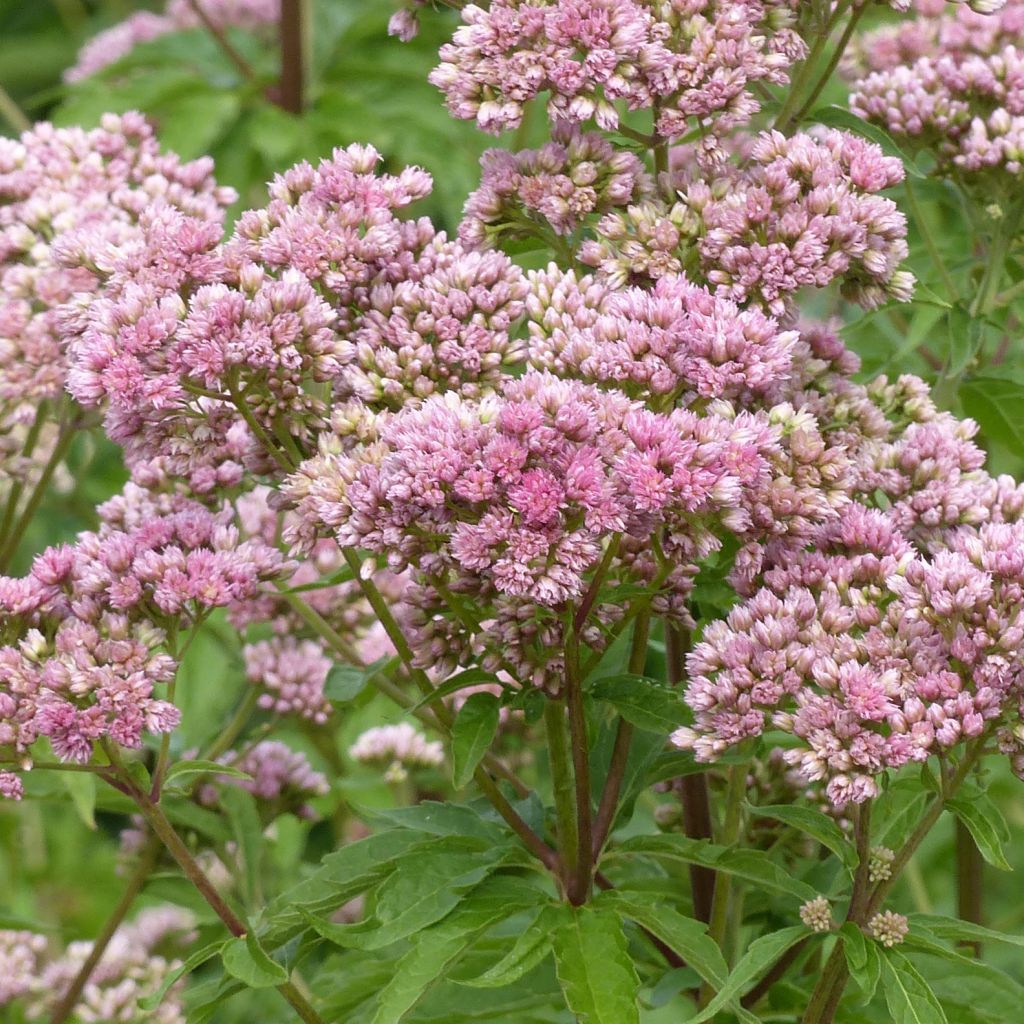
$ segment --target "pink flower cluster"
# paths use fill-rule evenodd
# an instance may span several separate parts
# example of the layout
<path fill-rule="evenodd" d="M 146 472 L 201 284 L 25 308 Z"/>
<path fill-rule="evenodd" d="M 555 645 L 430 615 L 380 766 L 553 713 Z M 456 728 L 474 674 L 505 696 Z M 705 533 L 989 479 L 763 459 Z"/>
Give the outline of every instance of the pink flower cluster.
<path fill-rule="evenodd" d="M 123 924 L 115 932 L 73 1010 L 71 1019 L 78 1021 L 165 1024 L 186 1024 L 185 1008 L 181 998 L 183 981 L 175 981 L 162 991 L 181 961 L 175 957 L 194 936 L 192 915 L 174 906 L 145 909 L 129 924 Z M 27 932 L 0 932 L 0 965 L 13 955 L 14 976 L 4 970 L 0 984 L 0 1007 L 15 1005 L 31 1020 L 47 1018 L 67 990 L 93 949 L 89 941 L 73 941 L 59 958 L 46 959 L 46 938 Z M 161 998 L 156 1009 L 145 1011 L 139 1004 L 160 992 Z"/>
<path fill-rule="evenodd" d="M 786 137 L 776 131 L 759 134 L 740 165 L 700 163 L 677 174 L 675 202 L 650 201 L 605 216 L 598 224 L 596 238 L 583 243 L 580 257 L 614 288 L 683 273 L 714 288 L 717 295 L 741 303 L 755 303 L 778 315 L 791 311 L 794 293 L 803 288 L 822 288 L 838 280 L 846 297 L 872 308 L 890 299 L 907 300 L 915 279 L 899 265 L 907 257 L 906 220 L 892 201 L 877 194 L 903 180 L 901 161 L 884 155 L 878 146 L 838 130 Z"/>
<path fill-rule="evenodd" d="M 669 551 L 693 553 L 713 547 L 710 524 L 720 520 L 741 529 L 745 518 L 736 507 L 742 488 L 766 472 L 764 453 L 773 447 L 774 435 L 765 421 L 743 415 L 734 422 L 681 410 L 659 416 L 622 396 L 539 372 L 508 383 L 502 397 L 472 403 L 450 395 L 401 412 L 383 426 L 380 441 L 348 454 L 314 460 L 288 482 L 286 491 L 297 504 L 302 525 L 290 531 L 292 539 L 306 539 L 318 531 L 331 533 L 342 544 L 386 555 L 396 572 L 414 564 L 429 575 L 468 574 L 477 581 L 481 592 L 504 594 L 551 607 L 583 596 L 587 574 L 600 560 L 603 542 L 616 533 L 647 537 L 664 527 Z"/>
<path fill-rule="evenodd" d="M 766 393 L 789 375 L 792 349 L 799 334 L 781 329 L 776 321 L 755 308 L 745 310 L 678 275 L 660 277 L 651 289 L 636 287 L 613 290 L 587 276 L 578 280 L 573 272 L 562 272 L 553 263 L 546 271 L 531 274 L 529 359 L 534 367 L 616 388 L 654 405 L 692 404 L 693 400 L 728 399 L 747 404 Z"/>
<path fill-rule="evenodd" d="M 829 799 L 838 806 L 876 796 L 878 776 L 982 735 L 1004 719 L 1018 717 L 1024 679 L 1013 653 L 1023 638 L 1018 620 L 1024 577 L 1024 524 L 993 524 L 951 532 L 947 548 L 930 556 L 916 553 L 884 514 L 853 504 L 834 528 L 824 530 L 814 551 L 795 555 L 766 574 L 766 586 L 720 621 L 710 625 L 689 659 L 690 684 L 685 697 L 695 713 L 694 725 L 673 735 L 678 746 L 694 749 L 700 760 L 714 760 L 730 747 L 773 728 L 793 737 L 783 757 L 809 780 L 824 780 Z"/>
<path fill-rule="evenodd" d="M 362 733 L 348 751 L 350 759 L 368 765 L 387 766 L 385 777 L 389 782 L 403 782 L 407 777 L 410 769 L 437 767 L 444 762 L 443 746 L 440 741 L 430 741 L 410 723 L 404 722 L 398 724 L 374 727 Z"/>
<path fill-rule="evenodd" d="M 326 794 L 330 788 L 327 778 L 311 766 L 306 756 L 279 741 L 266 740 L 258 743 L 240 756 L 229 754 L 220 759 L 226 764 L 251 776 L 246 778 L 225 775 L 200 790 L 199 797 L 202 803 L 212 807 L 218 803 L 217 786 L 237 786 L 256 796 L 262 810 L 272 817 L 286 809 L 290 809 L 305 817 L 311 816 L 312 812 L 307 803 L 309 799 Z"/>
<path fill-rule="evenodd" d="M 146 11 L 138 11 L 119 23 L 93 37 L 80 50 L 75 64 L 66 70 L 63 77 L 66 82 L 75 83 L 83 80 L 125 57 L 137 46 L 169 34 L 197 27 L 202 23 L 191 0 L 168 0 L 163 14 Z M 234 27 L 253 29 L 276 22 L 280 15 L 280 0 L 197 0 L 204 14 L 217 28 Z"/>
<path fill-rule="evenodd" d="M 683 136 L 696 121 L 722 131 L 747 121 L 760 107 L 751 89 L 754 84 L 786 84 L 788 66 L 805 55 L 806 46 L 792 27 L 793 13 L 785 0 L 693 0 L 684 4 L 654 4 L 635 0 L 492 0 L 486 7 L 470 4 L 462 8 L 463 24 L 440 52 L 441 62 L 429 79 L 445 93 L 449 110 L 458 119 L 475 119 L 483 130 L 498 133 L 520 125 L 525 104 L 546 91 L 550 119 L 578 124 L 593 120 L 605 131 L 619 126 L 618 101 L 631 110 L 655 108 L 657 134 L 669 139 Z M 394 26 L 407 35 L 408 24 Z"/>
<path fill-rule="evenodd" d="M 546 228 L 562 236 L 576 231 L 590 216 L 632 204 L 651 191 L 651 181 L 637 155 L 616 149 L 598 133 L 583 133 L 566 125 L 555 125 L 552 141 L 539 149 L 513 152 L 503 149 L 489 149 L 481 160 L 482 176 L 480 188 L 468 198 L 459 231 L 462 242 L 474 247 L 493 247 L 505 240 L 529 238 Z"/>
<path fill-rule="evenodd" d="M 16 140 L 0 138 L 0 466 L 7 480 L 24 480 L 48 458 L 56 439 L 56 428 L 40 412 L 41 403 L 60 404 L 66 375 L 64 346 L 58 323 L 58 308 L 77 294 L 85 302 L 93 300 L 100 284 L 95 268 L 73 258 L 86 238 L 97 252 L 108 252 L 131 243 L 139 234 L 138 220 L 143 210 L 156 206 L 174 207 L 203 222 L 220 223 L 235 193 L 215 185 L 209 158 L 183 164 L 174 154 L 162 152 L 148 123 L 137 113 L 104 116 L 101 127 L 90 131 L 39 124 Z M 31 431 L 39 413 L 41 432 Z"/>
<path fill-rule="evenodd" d="M 1020 46 L 1024 22 L 1024 4 L 1014 2 L 997 16 L 986 17 L 959 9 L 955 15 L 920 19 L 876 47 L 869 38 L 864 45 L 879 55 L 869 63 L 871 71 L 854 83 L 850 103 L 854 112 L 913 144 L 938 154 L 943 170 L 974 175 L 987 171 L 1019 177 L 1024 156 L 1024 50 Z M 979 183 L 979 194 L 990 200 L 1003 198 L 1001 193 Z"/>
<path fill-rule="evenodd" d="M 524 356 L 513 332 L 528 288 L 520 270 L 500 253 L 474 253 L 436 233 L 428 220 L 401 221 L 394 212 L 430 192 L 430 176 L 413 167 L 396 176 L 375 174 L 379 156 L 372 148 L 353 146 L 314 167 L 302 163 L 274 180 L 268 207 L 243 213 L 232 238 L 222 245 L 218 227 L 161 207 L 144 215 L 139 244 L 123 248 L 105 265 L 107 278 L 102 299 L 65 310 L 62 317 L 72 362 L 68 389 L 85 405 L 107 404 L 107 433 L 125 447 L 129 465 L 146 481 L 182 476 L 199 493 L 237 485 L 245 472 L 265 473 L 309 450 L 328 423 L 331 400 L 353 399 L 376 412 L 450 388 L 472 397 L 498 386 L 507 368 Z"/>
<path fill-rule="evenodd" d="M 991 54 L 1017 42 L 1024 31 L 1024 5 L 1018 0 L 1006 0 L 1002 3 L 959 3 L 952 11 L 944 0 L 915 0 L 913 18 L 866 32 L 853 40 L 845 53 L 842 67 L 845 75 L 853 80 L 873 71 L 890 70 L 900 65 L 912 65 L 920 58 L 948 54 L 959 58 L 969 54 Z"/>
<path fill-rule="evenodd" d="M 8 645 L 0 648 L 0 741 L 31 767 L 30 746 L 44 736 L 60 759 L 86 764 L 97 741 L 108 740 L 127 748 L 140 747 L 145 733 L 167 733 L 179 723 L 179 709 L 154 693 L 173 679 L 177 666 L 172 637 L 200 621 L 211 609 L 251 599 L 263 583 L 288 568 L 279 552 L 257 541 L 241 540 L 228 508 L 218 514 L 183 498 L 149 496 L 130 484 L 124 494 L 99 509 L 104 522 L 98 532 L 81 534 L 74 545 L 50 549 L 38 556 L 24 579 L 0 578 L 0 603 L 9 626 Z M 5 777 L 4 795 L 19 797 L 19 784 Z"/>

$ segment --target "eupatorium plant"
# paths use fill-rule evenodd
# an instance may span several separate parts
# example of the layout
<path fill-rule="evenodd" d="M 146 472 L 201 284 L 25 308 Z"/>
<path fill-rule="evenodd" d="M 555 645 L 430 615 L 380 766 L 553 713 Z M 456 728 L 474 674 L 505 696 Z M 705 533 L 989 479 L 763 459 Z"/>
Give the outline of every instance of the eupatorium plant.
<path fill-rule="evenodd" d="M 955 945 L 1022 941 L 980 924 L 981 858 L 1006 868 L 1007 826 L 986 790 L 991 774 L 1024 778 L 1024 490 L 1015 480 L 1019 415 L 971 396 L 980 363 L 1009 361 L 1018 327 L 1017 5 L 894 3 L 679 0 L 497 0 L 458 8 L 432 78 L 453 115 L 514 139 L 485 153 L 461 223 L 440 225 L 416 213 L 433 180 L 359 143 L 280 171 L 261 204 L 223 223 L 233 193 L 215 183 L 211 166 L 162 153 L 141 114 L 110 117 L 95 131 L 39 127 L 0 148 L 0 410 L 8 484 L 0 565 L 21 557 L 25 573 L 0 577 L 0 794 L 12 801 L 50 800 L 57 772 L 89 822 L 97 806 L 118 838 L 124 894 L 96 942 L 61 945 L 27 929 L 0 932 L 0 1005 L 27 1019 L 168 1022 L 251 1013 L 310 1021 L 508 1021 L 970 1021 L 971 998 L 925 980 L 918 958 L 950 960 L 982 1006 L 1021 985 Z M 129 479 L 75 539 L 28 553 L 22 535 L 77 430 L 97 427 L 120 448 Z M 958 918 L 932 915 L 916 858 L 944 813 L 957 819 Z M 224 45 L 224 25 L 269 20 L 276 5 L 174 5 L 166 17 L 205 23 Z M 932 221 L 957 197 L 978 232 L 963 265 L 950 266 Z M 124 924 L 143 888 L 158 888 L 198 916 L 152 909 Z M 818 106 L 839 68 L 858 76 L 848 109 Z M 411 39 L 425 3 L 413 2 L 392 18 L 393 34 Z M 122 45 L 117 35 L 85 52 L 72 80 Z M 893 352 L 848 342 L 890 327 Z M 277 989 L 284 1001 L 246 1003 L 245 990 Z"/>

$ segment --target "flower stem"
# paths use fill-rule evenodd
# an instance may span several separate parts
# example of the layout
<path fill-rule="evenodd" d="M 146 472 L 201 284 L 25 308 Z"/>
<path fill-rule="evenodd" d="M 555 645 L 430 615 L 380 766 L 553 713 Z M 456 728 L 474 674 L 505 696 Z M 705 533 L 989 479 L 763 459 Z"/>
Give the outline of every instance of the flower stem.
<path fill-rule="evenodd" d="M 684 833 L 690 838 L 711 840 L 713 833 L 707 775 L 702 773 L 684 776 L 680 781 Z M 674 686 L 680 686 L 685 678 L 685 658 L 691 642 L 690 634 L 674 623 L 666 620 L 665 627 L 667 669 L 669 682 Z M 691 864 L 690 871 L 691 888 L 694 916 L 705 923 L 710 922 L 716 874 L 711 868 Z"/>
<path fill-rule="evenodd" d="M 7 90 L 0 86 L 0 115 L 18 132 L 29 131 L 32 127 L 32 123 L 11 96 Z"/>
<path fill-rule="evenodd" d="M 143 847 L 135 870 L 127 882 L 120 898 L 91 947 L 86 959 L 51 1014 L 50 1024 L 63 1024 L 72 1013 L 92 974 L 98 965 L 115 933 L 123 922 L 154 868 L 161 846 L 160 840 L 153 835 Z"/>
<path fill-rule="evenodd" d="M 548 700 L 544 707 L 544 718 L 553 793 L 557 819 L 559 851 L 561 862 L 563 888 L 568 895 L 569 883 L 569 874 L 579 858 L 579 838 L 577 824 L 577 816 L 566 714 L 564 701 Z"/>
<path fill-rule="evenodd" d="M 959 818 L 955 824 L 956 846 L 958 917 L 962 920 L 976 924 L 983 924 L 983 884 L 984 862 L 979 849 L 970 832 Z M 975 957 L 981 956 L 981 942 L 967 942 L 963 944 L 972 950 Z"/>
<path fill-rule="evenodd" d="M 195 888 L 235 938 L 246 936 L 248 929 L 246 925 L 219 893 L 197 862 L 159 805 L 150 799 L 149 795 L 136 786 L 126 771 L 116 747 L 108 743 L 104 746 L 108 756 L 120 775 L 120 781 L 135 802 L 149 826 Z M 275 987 L 305 1024 L 324 1024 L 321 1017 L 295 984 L 289 980 Z"/>
<path fill-rule="evenodd" d="M 279 105 L 285 110 L 294 114 L 301 114 L 304 104 L 305 68 L 305 21 L 304 0 L 282 0 L 280 18 L 281 64 L 279 87 Z"/>
<path fill-rule="evenodd" d="M 585 903 L 590 893 L 593 861 L 593 831 L 588 737 L 582 690 L 579 642 L 570 613 L 567 617 L 565 647 L 565 697 L 568 713 L 569 729 L 575 784 L 578 843 L 578 854 L 575 869 L 570 879 L 568 895 L 570 902 L 577 906 Z"/>

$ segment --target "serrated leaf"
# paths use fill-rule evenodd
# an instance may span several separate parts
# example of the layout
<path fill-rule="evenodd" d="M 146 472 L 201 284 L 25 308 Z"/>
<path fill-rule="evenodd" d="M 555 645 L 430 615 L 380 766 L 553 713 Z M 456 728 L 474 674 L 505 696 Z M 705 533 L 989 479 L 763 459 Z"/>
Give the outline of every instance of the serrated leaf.
<path fill-rule="evenodd" d="M 478 811 L 471 805 L 425 800 L 411 806 L 391 809 L 359 808 L 359 817 L 369 825 L 379 828 L 401 828 L 410 829 L 438 836 L 463 836 L 476 837 L 492 843 L 508 842 L 510 835 L 508 829 L 482 817 Z"/>
<path fill-rule="evenodd" d="M 494 988 L 507 986 L 526 974 L 541 962 L 551 951 L 552 935 L 569 911 L 565 904 L 543 906 L 531 923 L 520 933 L 511 949 L 499 960 L 479 976 L 469 979 L 460 979 L 458 983 L 467 987 Z"/>
<path fill-rule="evenodd" d="M 813 934 L 801 925 L 782 929 L 764 936 L 754 941 L 729 975 L 725 983 L 705 1008 L 689 1020 L 686 1024 L 700 1024 L 704 1021 L 710 1020 L 753 987 L 760 978 L 796 943 L 808 938 Z"/>
<path fill-rule="evenodd" d="M 426 993 L 462 955 L 479 934 L 496 923 L 517 913 L 544 898 L 540 890 L 514 878 L 500 877 L 484 881 L 444 920 L 418 933 L 410 950 L 398 961 L 393 976 L 382 991 L 373 1024 L 398 1024 Z"/>
<path fill-rule="evenodd" d="M 147 1012 L 157 1009 L 162 1003 L 168 991 L 177 981 L 214 957 L 232 940 L 218 939 L 193 952 L 185 961 L 170 969 L 164 977 L 158 989 L 150 995 L 140 999 L 138 1003 L 139 1008 Z"/>
<path fill-rule="evenodd" d="M 639 854 L 665 860 L 689 864 L 698 864 L 742 878 L 764 888 L 793 896 L 803 902 L 818 895 L 812 887 L 794 877 L 761 851 L 723 847 L 706 841 L 673 834 L 674 835 L 640 836 L 626 841 L 606 854 L 607 858 L 631 857 Z"/>
<path fill-rule="evenodd" d="M 908 959 L 896 950 L 882 950 L 881 955 L 881 981 L 891 1018 L 891 1024 L 948 1024 L 946 1016 L 937 998 L 918 971 Z"/>
<path fill-rule="evenodd" d="M 500 702 L 494 694 L 482 692 L 471 695 L 459 711 L 452 728 L 451 742 L 453 783 L 456 788 L 462 788 L 471 780 L 478 765 L 490 747 L 497 732 L 500 714 Z"/>
<path fill-rule="evenodd" d="M 307 913 L 307 921 L 320 936 L 340 946 L 368 950 L 378 949 L 404 938 L 442 919 L 461 902 L 463 896 L 497 868 L 508 851 L 502 848 L 458 853 L 450 852 L 437 856 L 427 856 L 420 852 L 404 857 L 378 891 L 375 918 L 355 925 L 338 925 Z"/>
<path fill-rule="evenodd" d="M 851 870 L 857 865 L 857 855 L 854 846 L 845 836 L 832 818 L 817 810 L 799 805 L 777 805 L 759 806 L 751 805 L 751 811 L 754 815 L 772 818 L 807 834 L 838 856 L 843 865 Z"/>
<path fill-rule="evenodd" d="M 654 680 L 638 675 L 622 674 L 597 680 L 588 692 L 594 699 L 611 704 L 626 721 L 638 728 L 657 733 L 667 733 L 685 723 L 691 716 L 679 691 Z"/>
<path fill-rule="evenodd" d="M 974 376 L 960 383 L 958 395 L 967 415 L 977 421 L 985 434 L 1007 446 L 1017 455 L 1024 454 L 1024 385 L 1008 378 L 991 376 Z"/>
<path fill-rule="evenodd" d="M 1013 869 L 1003 853 L 1003 844 L 1009 839 L 1009 832 L 1001 813 L 992 801 L 982 793 L 968 797 L 960 796 L 948 800 L 945 805 L 965 826 L 971 834 L 986 862 L 1001 870 L 1009 871 Z"/>
<path fill-rule="evenodd" d="M 610 906 L 621 915 L 647 930 L 669 946 L 693 967 L 700 977 L 717 989 L 723 985 L 728 974 L 728 967 L 718 946 L 708 934 L 706 924 L 684 916 L 669 905 L 661 894 L 626 890 L 614 890 L 600 894 L 596 901 L 599 906 Z"/>
<path fill-rule="evenodd" d="M 585 906 L 574 910 L 566 921 L 555 931 L 552 942 L 558 978 L 568 1006 L 581 1024 L 639 1024 L 638 996 L 639 980 L 628 947 L 621 920 L 615 912 Z"/>
<path fill-rule="evenodd" d="M 230 940 L 222 948 L 222 958 L 226 972 L 251 988 L 256 989 L 274 987 L 288 981 L 288 973 L 285 968 L 270 957 L 251 933 L 247 935 Z"/>

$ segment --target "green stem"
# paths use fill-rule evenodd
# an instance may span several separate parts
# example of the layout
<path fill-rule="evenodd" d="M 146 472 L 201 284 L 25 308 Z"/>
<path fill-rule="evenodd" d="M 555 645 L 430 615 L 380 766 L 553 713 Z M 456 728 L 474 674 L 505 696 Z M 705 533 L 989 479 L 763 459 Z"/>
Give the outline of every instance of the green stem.
<path fill-rule="evenodd" d="M 204 754 L 202 759 L 213 761 L 228 751 L 242 733 L 258 706 L 260 694 L 258 687 L 254 685 L 248 685 L 248 691 L 240 702 L 232 717 L 219 735 Z"/>
<path fill-rule="evenodd" d="M 742 818 L 742 805 L 746 790 L 748 770 L 745 764 L 729 767 L 724 819 L 718 841 L 720 845 L 730 846 L 738 841 Z M 720 948 L 724 946 L 731 886 L 730 876 L 719 872 L 716 876 L 708 929 L 708 934 Z M 702 988 L 702 1005 L 706 1005 L 714 993 L 706 983 Z"/>
<path fill-rule="evenodd" d="M 247 935 L 248 927 L 223 898 L 203 871 L 158 804 L 152 801 L 146 793 L 136 787 L 124 767 L 116 747 L 111 744 L 104 744 L 107 754 L 121 777 L 120 781 L 132 797 L 149 826 L 177 863 L 190 882 L 235 937 Z M 295 984 L 289 980 L 275 987 L 305 1024 L 324 1024 L 323 1020 Z"/>
<path fill-rule="evenodd" d="M 563 890 L 568 894 L 570 884 L 568 874 L 579 859 L 579 840 L 568 730 L 564 701 L 545 700 L 544 720 L 558 829 L 558 842 L 561 861 Z"/>
<path fill-rule="evenodd" d="M 154 836 L 148 840 L 141 852 L 135 870 L 127 882 L 118 903 L 107 919 L 100 933 L 93 942 L 88 955 L 66 991 L 62 995 L 50 1017 L 50 1024 L 63 1024 L 73 1012 L 84 989 L 107 949 L 112 938 L 123 922 L 154 868 L 161 846 L 160 840 Z"/>
<path fill-rule="evenodd" d="M 258 421 L 245 399 L 244 395 L 239 392 L 235 382 L 231 381 L 229 385 L 229 392 L 232 402 L 256 438 L 270 457 L 276 462 L 281 469 L 290 474 L 296 467 L 266 431 L 262 424 Z"/>
<path fill-rule="evenodd" d="M 565 691 L 575 784 L 578 844 L 577 862 L 570 880 L 568 895 L 570 902 L 578 906 L 584 903 L 589 896 L 592 882 L 593 831 L 588 737 L 582 690 L 579 642 L 570 613 L 567 617 L 565 645 Z"/>

